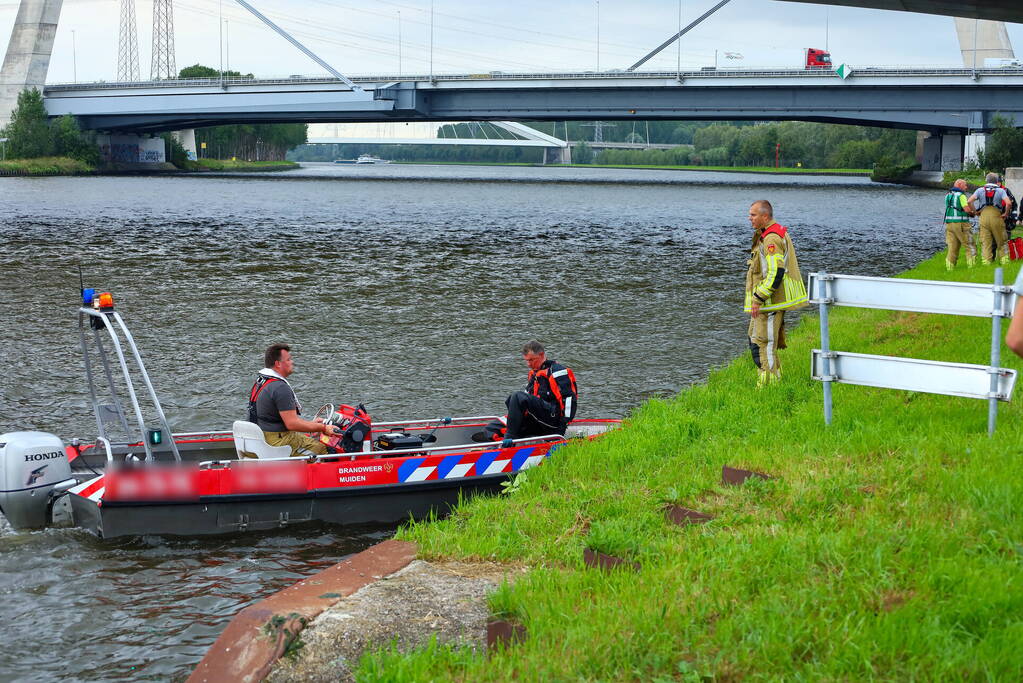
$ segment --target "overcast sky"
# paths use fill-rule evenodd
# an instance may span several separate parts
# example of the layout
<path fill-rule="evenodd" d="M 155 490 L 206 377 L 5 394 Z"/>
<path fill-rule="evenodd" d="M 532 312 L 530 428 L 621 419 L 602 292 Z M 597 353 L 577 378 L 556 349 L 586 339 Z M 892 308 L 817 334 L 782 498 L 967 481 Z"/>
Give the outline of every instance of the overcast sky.
<path fill-rule="evenodd" d="M 515 0 L 433 0 L 433 70 L 437 73 L 604 70 L 628 67 L 678 29 L 679 0 Z M 829 48 L 837 65 L 962 65 L 951 17 L 762 0 L 734 0 L 683 39 L 681 58 L 684 70 L 715 64 L 740 67 L 801 66 L 803 47 Z M 398 74 L 430 73 L 431 0 L 250 0 L 253 4 L 343 74 Z M 316 75 L 324 71 L 232 0 L 175 0 L 176 67 L 199 63 L 217 67 L 220 63 L 220 16 L 226 19 L 225 58 L 233 69 L 259 76 Z M 120 0 L 64 0 L 48 82 L 116 80 Z M 152 0 L 136 0 L 142 78 L 150 74 L 152 18 Z M 5 51 L 19 0 L 0 0 L 0 49 Z M 715 0 L 682 0 L 683 25 L 713 5 Z M 674 70 L 679 54 L 673 46 L 643 68 Z M 1008 24 L 1009 38 L 1023 55 L 1023 24 Z"/>

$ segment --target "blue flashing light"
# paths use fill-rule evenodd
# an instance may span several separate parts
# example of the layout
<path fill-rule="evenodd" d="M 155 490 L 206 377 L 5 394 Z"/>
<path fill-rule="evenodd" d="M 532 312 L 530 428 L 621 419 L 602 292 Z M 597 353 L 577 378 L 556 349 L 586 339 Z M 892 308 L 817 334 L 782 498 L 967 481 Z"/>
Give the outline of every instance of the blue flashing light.
<path fill-rule="evenodd" d="M 83 304 L 87 307 L 92 306 L 92 303 L 95 296 L 95 289 L 92 288 L 82 289 L 82 294 Z"/>

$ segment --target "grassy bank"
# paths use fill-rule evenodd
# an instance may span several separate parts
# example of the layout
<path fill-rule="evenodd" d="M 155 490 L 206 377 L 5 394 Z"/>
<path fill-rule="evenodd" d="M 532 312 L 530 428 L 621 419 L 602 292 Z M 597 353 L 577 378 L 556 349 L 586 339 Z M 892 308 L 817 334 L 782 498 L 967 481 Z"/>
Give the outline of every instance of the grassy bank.
<path fill-rule="evenodd" d="M 526 625 L 529 637 L 514 648 L 487 656 L 439 645 L 403 656 L 388 650 L 368 655 L 361 663 L 360 680 L 637 680 L 1021 680 L 1023 672 L 1023 448 L 1023 396 L 1001 406 L 995 439 L 986 437 L 986 402 L 855 386 L 834 387 L 835 424 L 823 426 L 821 385 L 807 378 L 809 351 L 820 343 L 816 316 L 809 315 L 789 336 L 783 382 L 758 391 L 748 355 L 713 372 L 708 380 L 668 401 L 652 400 L 636 409 L 623 429 L 594 443 L 574 443 L 520 479 L 510 495 L 468 501 L 446 520 L 410 525 L 398 537 L 419 542 L 424 557 L 478 558 L 528 564 L 533 570 L 492 598 L 492 609 Z M 987 364 L 991 324 L 986 320 L 839 308 L 832 312 L 832 346 L 841 350 Z M 587 544 L 640 562 L 642 570 L 605 573 L 583 567 L 582 553 Z M 715 516 L 707 525 L 680 528 L 666 522 L 662 506 L 672 500 Z M 719 484 L 722 464 L 765 471 L 777 478 L 732 488 Z M 905 276 L 948 280 L 940 253 Z M 956 270 L 955 279 L 992 282 L 992 267 Z M 1023 364 L 1005 350 L 1004 365 L 1020 370 Z M 587 382 L 600 382 L 600 377 L 580 378 L 583 398 Z"/>
<path fill-rule="evenodd" d="M 300 164 L 290 161 L 251 161 L 223 160 L 204 158 L 193 162 L 199 170 L 220 171 L 246 171 L 265 172 L 284 171 L 299 168 Z"/>
<path fill-rule="evenodd" d="M 23 175 L 27 176 L 42 175 L 80 175 L 94 173 L 96 169 L 87 163 L 78 160 L 65 157 L 42 157 L 29 159 L 17 159 L 0 161 L 0 175 Z"/>
<path fill-rule="evenodd" d="M 817 169 L 784 167 L 780 168 L 751 166 L 747 167 L 718 166 L 670 165 L 647 165 L 617 164 L 613 165 L 591 164 L 546 164 L 515 162 L 458 162 L 436 161 L 396 161 L 391 163 L 434 165 L 497 166 L 543 166 L 555 168 L 594 168 L 627 169 L 680 170 L 692 171 L 768 173 L 786 175 L 870 175 L 870 169 Z"/>
<path fill-rule="evenodd" d="M 630 169 L 629 168 L 699 171 L 765 173 L 787 175 L 793 174 L 798 175 L 870 175 L 870 169 L 823 169 L 784 167 L 777 168 L 773 167 L 751 166 L 745 167 L 723 166 L 666 165 L 623 165 L 573 164 L 577 167 Z"/>
<path fill-rule="evenodd" d="M 944 186 L 949 187 L 958 179 L 964 179 L 973 188 L 985 185 L 985 173 L 980 171 L 975 172 L 955 171 L 944 171 L 942 182 Z"/>

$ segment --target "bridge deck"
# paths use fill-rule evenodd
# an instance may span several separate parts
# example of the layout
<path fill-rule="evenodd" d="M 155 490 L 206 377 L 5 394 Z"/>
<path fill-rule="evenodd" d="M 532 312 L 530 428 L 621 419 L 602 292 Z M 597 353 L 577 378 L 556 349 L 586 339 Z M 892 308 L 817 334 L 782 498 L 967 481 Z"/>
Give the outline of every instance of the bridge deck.
<path fill-rule="evenodd" d="M 364 92 L 353 92 L 336 79 L 318 78 L 203 80 L 174 80 L 126 84 L 104 83 L 48 86 L 44 93 L 50 115 L 74 114 L 92 129 L 148 132 L 233 123 L 413 121 L 638 120 L 649 119 L 750 120 L 808 120 L 939 131 L 988 130 L 995 113 L 1023 122 L 1023 69 L 896 69 L 864 68 L 845 80 L 828 70 L 788 70 L 758 71 L 727 69 L 694 72 L 478 74 L 403 77 L 399 82 L 388 75 L 358 77 Z"/>

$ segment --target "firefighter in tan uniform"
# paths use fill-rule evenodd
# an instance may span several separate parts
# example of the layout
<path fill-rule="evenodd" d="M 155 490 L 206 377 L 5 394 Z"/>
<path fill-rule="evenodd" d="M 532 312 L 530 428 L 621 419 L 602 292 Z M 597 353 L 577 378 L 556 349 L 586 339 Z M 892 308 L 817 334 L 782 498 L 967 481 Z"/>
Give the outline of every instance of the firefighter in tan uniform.
<path fill-rule="evenodd" d="M 958 261 L 960 247 L 965 249 L 967 266 L 973 268 L 976 262 L 975 246 L 972 239 L 972 230 L 970 219 L 973 211 L 967 200 L 965 192 L 969 187 L 964 179 L 957 179 L 945 198 L 944 222 L 946 229 L 946 241 L 948 249 L 946 259 L 946 269 L 950 271 L 954 269 Z"/>
<path fill-rule="evenodd" d="M 999 176 L 995 173 L 987 173 L 986 184 L 976 190 L 970 198 L 969 202 L 974 211 L 979 214 L 981 253 L 982 262 L 987 265 L 998 259 L 1004 266 L 1009 261 L 1006 246 L 1008 237 L 1005 221 L 1011 211 L 1012 203 L 1004 189 L 999 186 Z"/>
<path fill-rule="evenodd" d="M 794 246 L 786 228 L 774 222 L 772 205 L 766 200 L 759 200 L 750 205 L 749 218 L 754 233 L 746 280 L 744 310 L 751 315 L 748 333 L 751 352 L 758 371 L 758 386 L 780 379 L 780 363 L 777 350 L 784 348 L 784 311 L 808 306 L 808 296 L 801 278 Z"/>

